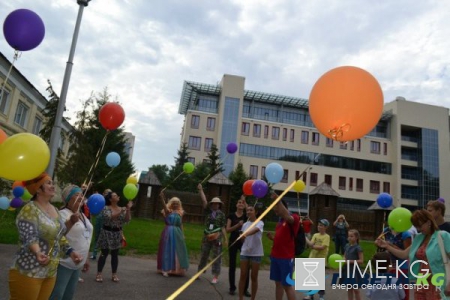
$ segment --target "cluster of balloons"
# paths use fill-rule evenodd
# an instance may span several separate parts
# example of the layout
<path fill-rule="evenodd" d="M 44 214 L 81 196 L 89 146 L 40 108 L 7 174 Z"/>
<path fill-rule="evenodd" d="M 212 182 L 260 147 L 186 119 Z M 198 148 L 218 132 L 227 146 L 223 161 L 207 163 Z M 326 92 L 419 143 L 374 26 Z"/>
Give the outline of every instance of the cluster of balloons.
<path fill-rule="evenodd" d="M 267 194 L 268 190 L 269 190 L 268 185 L 264 180 L 258 180 L 260 179 L 256 180 L 247 180 L 243 185 L 243 191 L 244 195 L 250 196 L 252 195 L 257 198 L 262 198 Z"/>
<path fill-rule="evenodd" d="M 11 201 L 5 196 L 0 197 L 0 209 L 4 210 L 8 209 L 13 210 L 20 207 L 24 204 L 24 201 L 29 201 L 32 197 L 32 196 L 25 187 L 23 181 L 15 181 L 12 186 L 13 199 Z"/>
<path fill-rule="evenodd" d="M 43 172 L 46 168 L 50 159 L 50 151 L 47 144 L 39 137 L 30 133 L 20 133 L 7 137 L 4 131 L 0 129 L 0 176 L 6 179 L 15 181 L 19 180 L 21 181 L 33 179 Z"/>
<path fill-rule="evenodd" d="M 43 21 L 37 14 L 30 10 L 26 9 L 17 9 L 9 14 L 6 18 L 3 24 L 3 32 L 6 40 L 11 47 L 18 51 L 28 51 L 35 48 L 43 41 L 45 34 L 45 27 Z"/>
<path fill-rule="evenodd" d="M 136 197 L 138 193 L 138 184 L 137 186 L 138 181 L 136 177 L 132 176 L 131 176 L 127 179 L 126 184 L 123 189 L 123 193 L 126 199 L 130 201 Z"/>
<path fill-rule="evenodd" d="M 312 88 L 309 99 L 309 112 L 312 120 L 315 126 L 322 134 L 331 139 L 343 142 L 357 139 L 362 137 L 372 130 L 376 125 L 381 117 L 383 106 L 383 95 L 382 90 L 377 80 L 368 72 L 362 69 L 351 66 L 343 66 L 331 70 L 322 75 Z"/>
<path fill-rule="evenodd" d="M 391 195 L 387 193 L 381 193 L 377 198 L 377 204 L 382 208 L 387 208 L 391 207 L 393 203 L 393 199 Z"/>

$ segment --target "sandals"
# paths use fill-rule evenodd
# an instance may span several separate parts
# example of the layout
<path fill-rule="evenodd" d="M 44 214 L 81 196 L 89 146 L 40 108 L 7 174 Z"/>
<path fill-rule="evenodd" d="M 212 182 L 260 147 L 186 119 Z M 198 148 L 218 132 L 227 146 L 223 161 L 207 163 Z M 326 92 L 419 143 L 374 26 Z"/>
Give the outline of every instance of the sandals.
<path fill-rule="evenodd" d="M 120 280 L 116 274 L 113 274 L 112 277 L 112 281 L 116 283 L 118 283 Z"/>
<path fill-rule="evenodd" d="M 103 279 L 101 274 L 97 274 L 95 280 L 97 282 L 102 283 L 103 281 Z"/>

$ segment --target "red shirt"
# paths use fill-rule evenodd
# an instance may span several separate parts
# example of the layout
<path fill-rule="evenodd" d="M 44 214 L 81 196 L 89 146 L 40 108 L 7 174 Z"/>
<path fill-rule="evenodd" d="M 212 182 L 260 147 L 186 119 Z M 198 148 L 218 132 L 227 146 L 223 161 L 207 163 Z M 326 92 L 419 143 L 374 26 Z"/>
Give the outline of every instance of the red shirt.
<path fill-rule="evenodd" d="M 271 252 L 271 257 L 278 258 L 282 258 L 291 259 L 295 257 L 295 248 L 294 239 L 291 228 L 292 226 L 294 233 L 294 237 L 297 233 L 299 228 L 299 223 L 300 219 L 297 214 L 292 214 L 294 221 L 291 225 L 282 219 L 278 223 L 275 230 L 275 236 Z"/>
<path fill-rule="evenodd" d="M 302 220 L 302 222 L 305 234 L 306 233 L 310 233 L 311 231 L 311 227 L 312 223 L 310 219 L 306 219 Z"/>

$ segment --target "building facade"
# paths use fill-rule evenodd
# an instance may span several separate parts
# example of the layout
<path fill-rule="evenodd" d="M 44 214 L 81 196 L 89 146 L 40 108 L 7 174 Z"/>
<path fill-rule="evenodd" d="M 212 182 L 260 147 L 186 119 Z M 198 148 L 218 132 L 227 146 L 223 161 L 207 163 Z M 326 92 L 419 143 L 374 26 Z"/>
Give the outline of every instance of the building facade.
<path fill-rule="evenodd" d="M 125 151 L 128 155 L 130 162 L 132 162 L 134 148 L 135 140 L 135 136 L 130 132 L 124 132 L 125 136 Z"/>
<path fill-rule="evenodd" d="M 374 202 L 380 193 L 385 192 L 393 196 L 395 206 L 404 206 L 411 209 L 422 207 L 430 200 L 435 200 L 441 197 L 450 201 L 450 188 L 443 179 L 450 177 L 450 140 L 449 109 L 408 101 L 401 97 L 385 104 L 383 113 L 376 127 L 368 134 L 360 139 L 344 143 L 337 142 L 320 134 L 312 122 L 308 110 L 308 100 L 299 98 L 246 90 L 244 77 L 225 74 L 219 84 L 215 85 L 185 81 L 180 101 L 179 112 L 185 116 L 180 142 L 188 145 L 190 161 L 197 164 L 205 161 L 212 144 L 218 145 L 226 176 L 241 162 L 245 171 L 255 179 L 263 178 L 266 164 L 277 162 L 284 167 L 284 175 L 282 181 L 274 186 L 276 190 L 284 190 L 295 180 L 299 178 L 306 182 L 306 190 L 301 194 L 300 209 L 304 213 L 309 209 L 308 192 L 324 181 L 340 194 L 339 205 L 344 208 L 365 210 Z M 226 147 L 232 141 L 240 148 L 234 155 L 227 155 Z"/>

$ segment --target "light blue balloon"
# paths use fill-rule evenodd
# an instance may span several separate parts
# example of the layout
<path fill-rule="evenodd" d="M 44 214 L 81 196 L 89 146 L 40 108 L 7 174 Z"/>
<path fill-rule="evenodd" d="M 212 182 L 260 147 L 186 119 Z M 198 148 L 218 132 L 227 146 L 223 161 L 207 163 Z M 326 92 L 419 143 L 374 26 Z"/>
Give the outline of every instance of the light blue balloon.
<path fill-rule="evenodd" d="M 8 198 L 4 196 L 2 197 L 0 197 L 0 209 L 5 210 L 9 208 L 10 206 L 10 202 Z"/>
<path fill-rule="evenodd" d="M 106 161 L 107 165 L 111 167 L 115 167 L 119 165 L 121 160 L 121 159 L 118 153 L 114 152 L 110 152 L 106 157 Z"/>
<path fill-rule="evenodd" d="M 279 182 L 280 182 L 283 177 L 284 173 L 283 167 L 280 164 L 276 163 L 271 163 L 267 165 L 265 171 L 265 176 L 267 179 L 269 183 L 271 183 L 275 184 Z"/>

